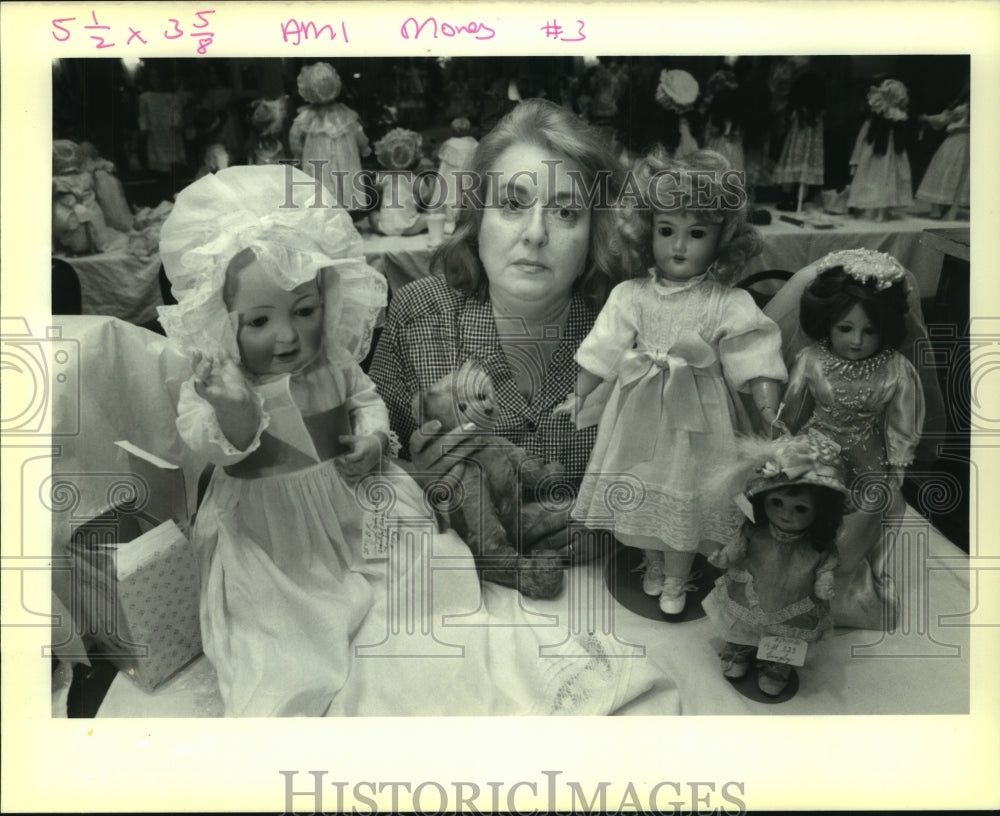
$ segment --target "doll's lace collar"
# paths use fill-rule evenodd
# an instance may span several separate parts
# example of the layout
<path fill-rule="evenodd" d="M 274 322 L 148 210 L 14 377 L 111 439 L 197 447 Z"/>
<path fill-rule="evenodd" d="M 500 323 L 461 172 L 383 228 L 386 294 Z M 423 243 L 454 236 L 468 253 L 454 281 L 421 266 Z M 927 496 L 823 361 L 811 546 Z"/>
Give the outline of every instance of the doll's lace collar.
<path fill-rule="evenodd" d="M 769 521 L 768 524 L 769 532 L 775 541 L 783 544 L 796 542 L 806 537 L 807 531 L 788 532 L 781 530 Z"/>
<path fill-rule="evenodd" d="M 685 281 L 675 281 L 664 278 L 658 275 L 654 266 L 650 271 L 653 288 L 661 294 L 670 295 L 686 291 L 699 285 L 708 279 L 708 271 Z"/>

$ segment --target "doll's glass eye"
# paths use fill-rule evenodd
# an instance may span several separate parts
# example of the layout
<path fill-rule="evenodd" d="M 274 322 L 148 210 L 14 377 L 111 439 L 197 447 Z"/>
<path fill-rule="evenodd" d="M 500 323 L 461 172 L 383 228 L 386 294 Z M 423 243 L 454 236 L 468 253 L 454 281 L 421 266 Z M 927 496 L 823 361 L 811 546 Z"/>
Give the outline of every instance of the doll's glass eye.
<path fill-rule="evenodd" d="M 297 310 L 297 315 L 301 317 L 309 317 L 315 313 L 317 307 L 311 306 L 303 307 Z"/>
<path fill-rule="evenodd" d="M 803 515 L 807 514 L 811 511 L 810 507 L 803 505 L 795 505 L 794 511 L 798 514 Z"/>
<path fill-rule="evenodd" d="M 262 327 L 266 324 L 268 320 L 267 316 L 262 315 L 253 318 L 247 321 L 246 324 L 247 325 L 254 328 L 258 328 Z"/>
<path fill-rule="evenodd" d="M 694 229 L 690 232 L 692 237 L 698 239 L 702 238 L 706 236 L 706 231 L 702 229 Z"/>
<path fill-rule="evenodd" d="M 665 237 L 670 237 L 673 233 L 673 229 L 668 226 L 660 226 L 657 231 L 660 236 Z"/>

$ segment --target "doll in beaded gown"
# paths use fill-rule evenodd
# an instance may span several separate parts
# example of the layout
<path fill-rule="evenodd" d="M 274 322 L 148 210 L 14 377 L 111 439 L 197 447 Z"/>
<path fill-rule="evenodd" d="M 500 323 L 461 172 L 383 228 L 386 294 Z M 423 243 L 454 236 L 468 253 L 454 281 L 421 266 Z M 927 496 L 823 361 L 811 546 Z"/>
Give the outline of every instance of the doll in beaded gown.
<path fill-rule="evenodd" d="M 839 624 L 877 629 L 894 625 L 897 600 L 886 571 L 886 531 L 904 512 L 901 490 L 904 468 L 911 463 L 921 434 L 924 414 L 923 394 L 915 367 L 897 350 L 905 335 L 905 317 L 908 309 L 903 267 L 892 257 L 866 248 L 831 253 L 819 263 L 820 272 L 802 295 L 799 317 L 802 329 L 814 342 L 801 350 L 792 365 L 782 409 L 782 419 L 794 433 L 816 428 L 832 438 L 841 446 L 856 512 L 846 518 L 838 543 L 841 562 L 833 616 Z"/>

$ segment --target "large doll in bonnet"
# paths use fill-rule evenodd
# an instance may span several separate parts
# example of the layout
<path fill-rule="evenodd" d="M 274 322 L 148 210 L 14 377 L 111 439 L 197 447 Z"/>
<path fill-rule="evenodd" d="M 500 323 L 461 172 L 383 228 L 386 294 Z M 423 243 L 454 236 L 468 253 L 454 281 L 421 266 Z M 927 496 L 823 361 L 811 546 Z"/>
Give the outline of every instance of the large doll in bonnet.
<path fill-rule="evenodd" d="M 372 329 L 386 300 L 385 279 L 365 263 L 358 235 L 343 209 L 311 207 L 316 192 L 310 178 L 288 166 L 237 167 L 207 176 L 182 191 L 161 232 L 160 253 L 178 305 L 160 308 L 160 319 L 169 339 L 192 356 L 195 375 L 181 385 L 176 428 L 187 445 L 216 466 L 192 535 L 203 564 L 201 610 L 204 651 L 216 668 L 227 714 L 321 714 L 346 678 L 348 639 L 373 600 L 360 549 L 363 519 L 352 484 L 378 465 L 389 439 L 388 414 L 374 387 L 358 365 L 370 345 Z M 414 484 L 410 503 L 419 507 L 422 499 Z"/>
<path fill-rule="evenodd" d="M 356 178 L 362 169 L 361 158 L 370 155 L 371 150 L 357 113 L 337 100 L 343 87 L 340 76 L 332 66 L 323 61 L 303 68 L 298 75 L 297 84 L 299 95 L 308 103 L 298 111 L 289 132 L 289 146 L 293 156 L 300 159 L 302 170 L 311 175 L 319 174 L 325 186 L 335 197 L 335 201 L 348 209 L 361 209 L 355 191 L 361 189 Z"/>
<path fill-rule="evenodd" d="M 608 660 L 614 644 L 597 636 L 581 640 L 553 630 L 549 639 L 526 619 L 515 592 L 481 589 L 469 548 L 452 532 L 441 533 L 417 483 L 384 455 L 390 433 L 386 408 L 357 362 L 366 355 L 373 326 L 386 300 L 386 281 L 364 262 L 360 238 L 346 212 L 336 206 L 316 207 L 313 179 L 291 166 L 234 166 L 199 180 L 181 192 L 161 234 L 161 256 L 178 304 L 159 311 L 168 339 L 192 356 L 194 375 L 180 386 L 177 428 L 187 445 L 217 465 L 194 524 L 193 539 L 202 564 L 201 625 L 204 651 L 215 668 L 226 715 L 451 714 L 609 713 L 655 681 L 632 670 L 630 661 Z M 464 622 L 444 633 L 428 632 L 449 615 Z M 431 550 L 444 566 L 429 585 Z"/>

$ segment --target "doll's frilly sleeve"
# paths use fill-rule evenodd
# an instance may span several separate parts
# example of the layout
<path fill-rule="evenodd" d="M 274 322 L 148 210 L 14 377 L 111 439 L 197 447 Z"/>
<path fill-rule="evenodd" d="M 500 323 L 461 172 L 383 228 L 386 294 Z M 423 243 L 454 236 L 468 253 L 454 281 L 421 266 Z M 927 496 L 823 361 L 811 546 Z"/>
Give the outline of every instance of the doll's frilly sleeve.
<path fill-rule="evenodd" d="M 368 352 L 376 324 L 386 303 L 386 279 L 365 262 L 360 238 L 347 212 L 335 206 L 313 206 L 324 201 L 317 193 L 315 179 L 288 165 L 233 166 L 197 181 L 180 192 L 160 234 L 160 253 L 177 305 L 159 307 L 160 322 L 169 338 L 188 354 L 196 350 L 209 355 L 228 355 L 239 361 L 236 333 L 238 317 L 227 310 L 223 295 L 228 264 L 241 250 L 251 249 L 257 260 L 281 287 L 289 290 L 319 275 L 324 301 L 324 347 L 330 362 L 362 361 Z"/>

